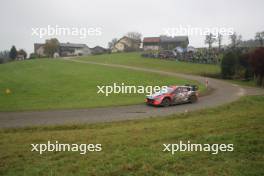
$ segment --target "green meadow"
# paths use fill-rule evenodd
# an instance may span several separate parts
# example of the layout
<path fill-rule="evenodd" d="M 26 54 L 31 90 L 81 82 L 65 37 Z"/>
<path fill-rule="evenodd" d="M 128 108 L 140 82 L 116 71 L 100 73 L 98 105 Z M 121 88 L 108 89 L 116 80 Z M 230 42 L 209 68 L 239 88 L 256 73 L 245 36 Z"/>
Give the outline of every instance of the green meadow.
<path fill-rule="evenodd" d="M 172 115 L 165 118 L 154 118 L 121 122 L 95 124 L 85 125 L 72 125 L 41 127 L 36 127 L 20 129 L 0 129 L 0 175 L 10 176 L 17 175 L 65 175 L 69 176 L 74 175 L 85 176 L 90 175 L 103 176 L 107 175 L 111 176 L 122 175 L 157 175 L 176 176 L 174 175 L 187 176 L 192 175 L 196 176 L 207 175 L 216 176 L 220 175 L 229 176 L 258 176 L 263 175 L 264 171 L 263 165 L 264 161 L 264 142 L 263 144 L 264 134 L 263 128 L 264 122 L 264 117 L 263 112 L 264 100 L 264 96 L 255 96 L 251 97 L 244 97 L 240 100 L 233 103 L 210 109 L 177 115 Z M 31 144 L 47 143 L 47 141 L 73 144 L 72 143 L 82 144 L 97 143 L 102 144 L 102 152 L 89 152 L 85 155 L 81 155 L 77 152 L 45 152 L 41 155 L 37 152 L 31 152 Z M 181 140 L 187 142 L 188 140 L 193 143 L 203 144 L 207 143 L 212 144 L 234 144 L 234 152 L 220 152 L 214 155 L 209 152 L 177 152 L 173 155 L 169 152 L 163 152 L 163 143 L 177 143 Z"/>
<path fill-rule="evenodd" d="M 118 86 L 124 83 L 124 85 L 141 86 L 161 86 L 190 83 L 197 84 L 197 82 L 185 80 L 181 78 L 164 76 L 158 74 L 148 73 L 140 71 L 133 71 L 125 69 L 78 63 L 55 59 L 36 59 L 19 62 L 13 62 L 0 65 L 0 111 L 13 111 L 36 110 L 59 109 L 67 109 L 86 108 L 112 106 L 127 105 L 144 103 L 145 94 L 110 94 L 108 97 L 101 93 L 97 93 L 99 89 L 97 86 L 113 85 L 115 82 Z M 201 91 L 204 91 L 204 86 L 200 85 Z"/>

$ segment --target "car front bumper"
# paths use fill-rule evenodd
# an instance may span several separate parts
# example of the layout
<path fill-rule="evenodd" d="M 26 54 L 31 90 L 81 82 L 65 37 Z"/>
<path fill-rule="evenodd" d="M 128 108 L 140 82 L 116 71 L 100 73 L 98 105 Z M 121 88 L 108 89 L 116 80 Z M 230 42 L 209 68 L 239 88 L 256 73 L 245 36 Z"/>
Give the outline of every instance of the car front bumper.
<path fill-rule="evenodd" d="M 161 104 L 161 101 L 156 99 L 154 99 L 146 98 L 145 100 L 146 104 L 151 105 L 157 106 Z"/>

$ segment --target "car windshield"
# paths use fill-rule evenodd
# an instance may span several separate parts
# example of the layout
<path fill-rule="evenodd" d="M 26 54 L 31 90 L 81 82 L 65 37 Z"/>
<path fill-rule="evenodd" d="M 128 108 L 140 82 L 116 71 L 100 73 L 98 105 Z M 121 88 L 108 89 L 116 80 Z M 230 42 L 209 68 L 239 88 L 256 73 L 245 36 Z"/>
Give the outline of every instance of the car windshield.
<path fill-rule="evenodd" d="M 162 94 L 169 93 L 170 93 L 174 90 L 172 88 L 169 87 L 161 89 L 158 93 Z"/>

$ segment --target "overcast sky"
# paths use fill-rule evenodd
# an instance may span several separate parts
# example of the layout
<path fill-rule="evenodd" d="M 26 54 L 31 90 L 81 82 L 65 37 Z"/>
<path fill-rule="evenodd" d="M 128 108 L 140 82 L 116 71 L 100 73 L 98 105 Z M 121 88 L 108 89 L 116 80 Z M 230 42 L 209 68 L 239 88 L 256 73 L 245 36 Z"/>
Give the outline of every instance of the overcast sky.
<path fill-rule="evenodd" d="M 113 38 L 119 38 L 129 31 L 139 31 L 144 37 L 164 35 L 164 28 L 179 28 L 180 25 L 184 27 L 190 26 L 197 28 L 211 28 L 215 27 L 222 28 L 232 28 L 246 39 L 254 38 L 255 32 L 264 30 L 264 0 L 92 0 L 2 0 L 0 14 L 1 19 L 0 38 L 0 50 L 10 49 L 13 44 L 18 48 L 23 48 L 28 52 L 33 52 L 33 43 L 43 43 L 48 36 L 41 38 L 35 35 L 32 36 L 33 28 L 47 27 L 49 25 L 55 27 L 55 26 L 73 28 L 71 27 L 100 28 L 102 33 L 100 36 L 88 36 L 82 39 L 78 36 L 56 36 L 60 42 L 84 43 L 91 47 L 98 45 L 106 47 L 108 42 Z M 189 35 L 190 45 L 197 47 L 204 46 L 204 36 L 200 35 Z M 224 42 L 227 44 L 228 40 L 226 36 Z"/>

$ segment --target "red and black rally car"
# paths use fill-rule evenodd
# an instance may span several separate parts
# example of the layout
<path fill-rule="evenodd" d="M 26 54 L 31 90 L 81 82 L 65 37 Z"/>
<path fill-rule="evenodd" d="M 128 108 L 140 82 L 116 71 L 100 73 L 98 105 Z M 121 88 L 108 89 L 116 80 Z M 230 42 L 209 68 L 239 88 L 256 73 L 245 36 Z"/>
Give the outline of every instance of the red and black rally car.
<path fill-rule="evenodd" d="M 198 99 L 198 87 L 195 85 L 185 85 L 183 86 L 167 86 L 167 87 L 160 90 L 160 91 L 153 94 L 149 96 L 147 96 L 146 100 L 145 100 L 148 105 L 160 106 L 164 106 L 164 107 L 172 105 L 190 102 L 193 103 L 197 101 Z"/>

